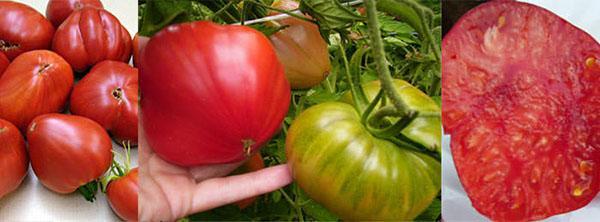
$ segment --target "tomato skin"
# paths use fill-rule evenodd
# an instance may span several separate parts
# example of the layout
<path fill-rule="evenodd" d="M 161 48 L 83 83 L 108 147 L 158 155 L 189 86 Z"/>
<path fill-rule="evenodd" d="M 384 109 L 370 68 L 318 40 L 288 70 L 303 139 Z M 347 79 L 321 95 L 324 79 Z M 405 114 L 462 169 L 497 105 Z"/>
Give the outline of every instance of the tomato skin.
<path fill-rule="evenodd" d="M 34 9 L 24 4 L 10 1 L 0 1 L 0 51 L 4 52 L 9 59 L 12 60 L 22 53 L 33 50 L 40 49 L 49 49 L 55 30 L 51 23 L 41 14 Z M 19 45 L 15 47 L 6 47 L 7 42 L 10 45 Z"/>
<path fill-rule="evenodd" d="M 74 12 L 58 27 L 52 45 L 53 50 L 65 58 L 76 72 L 82 72 L 86 70 L 90 67 L 104 60 L 111 60 L 127 62 L 131 55 L 131 37 L 127 30 L 123 27 L 116 17 L 106 10 L 97 8 L 85 8 Z"/>
<path fill-rule="evenodd" d="M 110 138 L 104 129 L 97 123 L 90 119 L 79 116 L 53 113 L 41 115 L 35 118 L 28 127 L 26 135 L 29 145 L 29 153 L 33 170 L 40 181 L 44 186 L 53 191 L 59 193 L 70 193 L 75 191 L 81 186 L 98 178 L 106 172 L 110 165 L 112 160 L 112 144 Z"/>
<path fill-rule="evenodd" d="M 87 7 L 104 8 L 100 0 L 50 0 L 47 5 L 46 12 L 46 16 L 50 22 L 55 26 L 53 27 L 59 27 L 66 18 L 73 12 L 81 9 Z"/>
<path fill-rule="evenodd" d="M 286 142 L 286 154 L 294 179 L 310 197 L 340 217 L 345 220 L 412 220 L 422 212 L 433 200 L 440 191 L 441 183 L 440 179 L 441 169 L 439 162 L 427 155 L 399 147 L 387 141 L 373 137 L 360 122 L 360 116 L 352 106 L 345 103 L 333 102 L 326 102 L 311 107 L 302 112 L 293 122 L 288 131 Z"/>
<path fill-rule="evenodd" d="M 318 84 L 327 77 L 331 68 L 327 44 L 321 36 L 317 25 L 312 23 L 295 18 L 288 18 L 277 21 L 282 26 L 288 25 L 288 27 L 275 33 L 269 37 L 276 51 L 278 58 L 285 68 L 285 74 L 290 83 L 292 88 L 297 89 L 309 88 Z M 298 8 L 299 3 L 292 0 L 278 0 L 273 3 L 273 7 L 285 10 L 292 10 Z"/>
<path fill-rule="evenodd" d="M 136 34 L 133 39 L 133 57 L 134 65 L 135 67 L 139 67 L 140 63 L 140 57 L 143 49 L 144 49 L 150 38 L 145 36 L 141 36 L 138 34 Z"/>
<path fill-rule="evenodd" d="M 249 158 L 247 162 L 246 162 L 240 167 L 232 174 L 239 174 L 257 171 L 262 169 L 265 168 L 264 162 L 260 152 L 257 152 Z M 238 201 L 235 203 L 240 209 L 244 209 L 251 205 L 255 202 L 258 197 L 259 196 L 255 196 L 249 198 Z"/>
<path fill-rule="evenodd" d="M 151 38 L 143 52 L 140 69 L 140 86 L 142 93 L 141 105 L 143 125 L 150 146 L 162 158 L 172 163 L 185 166 L 237 162 L 245 159 L 260 148 L 278 130 L 283 119 L 287 112 L 290 98 L 290 88 L 284 74 L 283 67 L 278 61 L 270 43 L 264 35 L 248 27 L 232 25 L 224 26 L 204 21 L 169 26 Z M 244 149 L 244 142 L 254 144 Z"/>
<path fill-rule="evenodd" d="M 138 192 L 139 188 L 138 177 L 138 167 L 132 169 L 129 173 L 124 176 L 112 181 L 108 184 L 106 192 L 109 203 L 114 212 L 122 219 L 126 221 L 138 221 Z"/>
<path fill-rule="evenodd" d="M 75 114 L 87 117 L 97 122 L 112 134 L 120 145 L 123 142 L 129 141 L 131 145 L 137 144 L 138 118 L 138 70 L 124 63 L 115 61 L 106 60 L 95 65 L 87 75 L 75 86 L 71 95 L 70 104 L 70 111 Z"/>
<path fill-rule="evenodd" d="M 10 62 L 4 53 L 0 52 L 0 78 L 2 77 L 3 73 L 8 66 Z"/>
<path fill-rule="evenodd" d="M 27 174 L 29 162 L 26 151 L 24 139 L 17 128 L 11 123 L 0 118 L 0 144 L 2 144 L 0 147 L 0 179 L 0 198 L 17 189 Z"/>
<path fill-rule="evenodd" d="M 21 54 L 9 65 L 0 79 L 0 117 L 9 121 L 23 131 L 33 118 L 41 114 L 62 111 L 67 100 L 73 84 L 73 73 L 68 63 L 56 53 L 45 50 L 36 50 Z"/>

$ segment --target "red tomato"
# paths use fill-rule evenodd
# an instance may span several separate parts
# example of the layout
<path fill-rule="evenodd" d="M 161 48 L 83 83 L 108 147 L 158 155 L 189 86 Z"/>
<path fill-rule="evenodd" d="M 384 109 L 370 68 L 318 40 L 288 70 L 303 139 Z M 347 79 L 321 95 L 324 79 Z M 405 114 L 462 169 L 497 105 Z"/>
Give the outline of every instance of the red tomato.
<path fill-rule="evenodd" d="M 122 62 L 112 61 L 107 60 L 99 63 L 93 67 L 89 73 L 75 86 L 71 95 L 70 106 L 70 111 L 74 114 L 87 117 L 97 122 L 110 132 L 120 144 L 125 141 L 129 141 L 131 145 L 137 144 L 138 109 L 138 70 Z"/>
<path fill-rule="evenodd" d="M 136 34 L 133 40 L 133 58 L 135 67 L 139 67 L 140 61 L 141 52 L 145 47 L 150 38 L 145 36 L 141 36 L 138 34 Z"/>
<path fill-rule="evenodd" d="M 4 53 L 0 52 L 0 78 L 1 78 L 3 73 L 9 64 L 10 62 L 7 57 L 6 57 Z"/>
<path fill-rule="evenodd" d="M 0 179 L 0 199 L 5 195 L 17 189 L 25 177 L 27 173 L 29 162 L 27 155 L 23 138 L 18 129 L 12 124 L 6 120 L 0 119 Z"/>
<path fill-rule="evenodd" d="M 50 22 L 55 26 L 53 27 L 59 27 L 66 18 L 73 12 L 81 9 L 87 7 L 104 8 L 100 0 L 50 0 L 47 5 L 46 12 L 46 16 Z"/>
<path fill-rule="evenodd" d="M 239 168 L 235 171 L 239 171 L 240 175 L 242 173 L 246 173 L 260 170 L 264 168 L 265 168 L 264 162 L 260 153 L 260 152 L 255 153 L 250 159 Z M 258 197 L 259 196 L 254 196 L 256 197 L 252 197 L 239 201 L 235 203 L 240 209 L 244 209 L 251 205 L 255 202 Z"/>
<path fill-rule="evenodd" d="M 95 64 L 104 60 L 113 60 L 127 62 L 131 54 L 131 37 L 128 32 L 121 24 L 116 17 L 106 10 L 97 8 L 84 8 L 74 12 L 57 29 L 52 45 L 52 49 L 66 59 L 76 72 L 83 72 Z"/>
<path fill-rule="evenodd" d="M 588 204 L 600 191 L 600 92 L 600 45 L 589 35 L 551 12 L 531 4 L 508 1 L 494 1 L 482 4 L 464 15 L 445 36 L 443 41 L 442 62 L 442 115 L 445 132 L 451 134 L 452 155 L 462 184 L 476 210 L 495 221 L 520 221 L 539 220 L 555 215 L 575 210 Z"/>
<path fill-rule="evenodd" d="M 138 168 L 133 168 L 129 173 L 124 176 L 112 181 L 108 184 L 106 192 L 109 203 L 114 212 L 122 219 L 126 221 L 138 221 Z"/>
<path fill-rule="evenodd" d="M 29 126 L 26 135 L 29 145 L 29 153 L 33 170 L 41 183 L 49 189 L 58 193 L 69 193 L 73 192 L 83 185 L 95 180 L 104 174 L 110 166 L 112 159 L 112 144 L 110 138 L 104 129 L 98 124 L 92 120 L 81 116 L 69 115 L 53 113 L 41 115 L 35 118 Z"/>
<path fill-rule="evenodd" d="M 296 89 L 309 88 L 318 84 L 327 77 L 331 68 L 327 44 L 321 36 L 317 25 L 312 23 L 295 18 L 287 18 L 278 21 L 279 25 L 288 25 L 288 27 L 274 34 L 269 37 L 274 46 L 276 52 L 279 59 L 284 66 L 286 76 L 290 83 L 292 88 Z M 299 3 L 292 0 L 278 0 L 273 3 L 273 7 L 285 10 L 292 10 L 298 8 Z"/>
<path fill-rule="evenodd" d="M 34 9 L 26 5 L 20 3 L 8 1 L 0 1 L 0 51 L 4 52 L 9 59 L 12 60 L 20 54 L 31 50 L 40 49 L 45 49 L 49 48 L 55 31 L 51 23 L 41 14 Z"/>
<path fill-rule="evenodd" d="M 290 98 L 290 87 L 283 73 L 283 67 L 278 61 L 272 46 L 263 34 L 249 27 L 232 25 L 224 26 L 204 21 L 169 26 L 151 38 L 143 52 L 140 69 L 140 86 L 143 98 L 141 102 L 143 124 L 149 144 L 160 157 L 172 163 L 185 166 L 235 162 L 243 160 L 259 149 L 278 130 L 283 119 L 287 112 Z"/>
<path fill-rule="evenodd" d="M 0 80 L 0 118 L 4 118 L 14 124 L 23 131 L 33 118 L 41 114 L 61 111 L 64 107 L 73 84 L 73 73 L 68 63 L 58 55 L 53 52 L 45 50 L 36 50 L 21 54 L 8 66 Z"/>

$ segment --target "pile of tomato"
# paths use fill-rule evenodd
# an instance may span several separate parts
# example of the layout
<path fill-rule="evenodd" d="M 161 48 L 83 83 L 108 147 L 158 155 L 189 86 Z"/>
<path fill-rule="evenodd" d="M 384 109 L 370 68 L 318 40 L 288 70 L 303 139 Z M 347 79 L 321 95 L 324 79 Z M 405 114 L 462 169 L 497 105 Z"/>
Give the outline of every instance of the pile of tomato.
<path fill-rule="evenodd" d="M 64 194 L 79 191 L 92 202 L 102 177 L 110 178 L 105 190 L 111 206 L 120 217 L 127 220 L 137 220 L 137 169 L 123 169 L 117 162 L 113 162 L 112 139 L 127 147 L 137 144 L 138 94 L 138 70 L 128 65 L 132 50 L 132 40 L 130 35 L 115 16 L 105 9 L 99 0 L 49 0 L 45 16 L 27 5 L 9 1 L 0 1 L 0 154 L 0 198 L 17 189 L 27 174 L 30 162 L 35 174 L 40 182 L 51 191 Z"/>

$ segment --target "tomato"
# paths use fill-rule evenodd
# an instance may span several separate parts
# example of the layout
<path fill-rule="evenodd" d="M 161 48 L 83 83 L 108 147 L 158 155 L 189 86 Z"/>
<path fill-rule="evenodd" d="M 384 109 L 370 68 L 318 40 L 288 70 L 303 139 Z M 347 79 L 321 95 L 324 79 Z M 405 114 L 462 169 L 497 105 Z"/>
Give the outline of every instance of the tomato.
<path fill-rule="evenodd" d="M 25 147 L 25 143 L 18 129 L 12 124 L 6 120 L 0 119 L 0 178 L 3 178 L 0 181 L 0 198 L 17 189 L 27 174 L 29 162 Z"/>
<path fill-rule="evenodd" d="M 379 139 L 371 135 L 361 123 L 359 113 L 350 104 L 335 102 L 326 102 L 311 107 L 302 112 L 291 124 L 286 139 L 286 154 L 294 179 L 303 190 L 313 199 L 340 217 L 345 220 L 412 220 L 428 207 L 439 192 L 441 184 L 440 177 L 441 171 L 439 162 L 430 156 L 406 148 L 400 147 L 386 140 Z"/>
<path fill-rule="evenodd" d="M 12 60 L 22 53 L 37 49 L 49 49 L 55 30 L 51 23 L 41 14 L 34 9 L 26 5 L 20 3 L 9 1 L 0 1 L 0 51 L 4 52 L 9 59 Z"/>
<path fill-rule="evenodd" d="M 79 116 L 53 113 L 38 116 L 32 121 L 27 130 L 26 135 L 29 145 L 29 155 L 31 159 L 32 167 L 39 181 L 47 188 L 58 193 L 69 193 L 73 192 L 83 185 L 95 180 L 104 174 L 110 166 L 112 159 L 112 144 L 110 138 L 104 129 L 97 123 L 90 119 Z"/>
<path fill-rule="evenodd" d="M 236 162 L 244 160 L 257 150 L 275 134 L 287 112 L 290 98 L 290 87 L 285 77 L 284 72 L 268 39 L 261 33 L 249 27 L 233 25 L 223 26 L 204 21 L 174 25 L 166 28 L 152 37 L 143 51 L 140 69 L 141 74 L 140 85 L 142 96 L 141 104 L 143 125 L 150 147 L 162 158 L 172 163 L 185 166 Z"/>
<path fill-rule="evenodd" d="M 52 49 L 65 58 L 76 72 L 82 72 L 86 70 L 90 67 L 104 60 L 112 60 L 126 62 L 129 60 L 131 53 L 131 37 L 128 32 L 121 24 L 116 17 L 104 9 L 87 7 L 74 12 L 69 16 L 57 30 L 52 45 Z"/>
<path fill-rule="evenodd" d="M 4 53 L 0 52 L 0 78 L 1 78 L 3 73 L 8 65 L 9 65 L 10 61 L 8 59 L 5 55 Z"/>
<path fill-rule="evenodd" d="M 401 134 L 411 141 L 421 145 L 427 149 L 440 153 L 441 149 L 441 122 L 439 117 L 416 117 L 407 127 L 402 130 Z M 403 100 L 407 103 L 408 107 L 414 110 L 422 112 L 435 112 L 439 113 L 440 109 L 434 101 L 424 93 L 419 90 L 405 81 L 397 79 L 393 79 L 394 87 L 398 92 Z M 362 85 L 364 91 L 367 97 L 370 101 L 374 99 L 381 88 L 379 79 Z M 348 92 L 343 96 L 342 101 L 347 103 L 352 104 L 352 96 L 350 92 Z M 398 119 L 389 119 L 394 122 Z"/>
<path fill-rule="evenodd" d="M 139 67 L 140 62 L 140 58 L 142 50 L 144 49 L 146 45 L 149 40 L 149 37 L 143 36 L 139 36 L 141 35 L 137 34 L 134 36 L 133 43 L 133 59 L 135 67 Z"/>
<path fill-rule="evenodd" d="M 107 187 L 106 194 L 110 205 L 114 212 L 122 219 L 126 221 L 138 221 L 138 191 L 139 187 L 138 178 L 138 168 L 134 168 L 128 173 L 124 176 L 110 182 Z"/>
<path fill-rule="evenodd" d="M 93 67 L 89 73 L 75 86 L 71 95 L 70 106 L 70 111 L 75 114 L 87 117 L 97 122 L 110 132 L 115 138 L 119 144 L 127 141 L 132 145 L 137 144 L 138 100 L 138 70 L 124 63 L 120 62 L 107 60 L 99 63 Z"/>
<path fill-rule="evenodd" d="M 66 18 L 74 11 L 80 10 L 85 7 L 104 8 L 100 0 L 50 0 L 47 5 L 46 12 L 46 16 L 50 22 L 55 26 L 53 27 L 59 27 Z"/>
<path fill-rule="evenodd" d="M 595 198 L 600 189 L 600 118 L 597 114 L 600 109 L 600 45 L 589 35 L 551 12 L 530 4 L 515 2 L 496 1 L 483 4 L 465 14 L 446 35 L 443 41 L 442 115 L 445 132 L 450 133 L 452 155 L 460 180 L 475 209 L 494 221 L 514 221 L 539 220 L 583 207 Z"/>
<path fill-rule="evenodd" d="M 257 153 L 253 155 L 249 158 L 247 162 L 246 162 L 233 173 L 234 174 L 241 174 L 260 170 L 264 168 L 265 168 L 265 166 L 261 155 L 259 151 Z M 258 197 L 259 196 L 254 196 L 256 197 L 252 197 L 245 199 L 241 200 L 235 203 L 240 209 L 244 209 L 251 205 L 255 202 Z"/>
<path fill-rule="evenodd" d="M 73 74 L 69 65 L 65 60 L 55 53 L 47 50 L 36 50 L 21 54 L 9 65 L 0 79 L 0 117 L 9 121 L 23 131 L 33 118 L 41 114 L 61 111 L 64 107 L 73 84 Z"/>
<path fill-rule="evenodd" d="M 295 18 L 288 18 L 277 21 L 281 26 L 289 25 L 286 29 L 281 30 L 270 36 L 270 40 L 275 48 L 278 58 L 284 66 L 286 76 L 290 83 L 292 88 L 296 89 L 309 88 L 318 84 L 327 77 L 331 68 L 329 57 L 327 44 L 321 36 L 317 25 L 312 23 Z M 288 10 L 298 9 L 298 3 L 292 0 L 278 0 L 273 3 L 273 7 Z"/>

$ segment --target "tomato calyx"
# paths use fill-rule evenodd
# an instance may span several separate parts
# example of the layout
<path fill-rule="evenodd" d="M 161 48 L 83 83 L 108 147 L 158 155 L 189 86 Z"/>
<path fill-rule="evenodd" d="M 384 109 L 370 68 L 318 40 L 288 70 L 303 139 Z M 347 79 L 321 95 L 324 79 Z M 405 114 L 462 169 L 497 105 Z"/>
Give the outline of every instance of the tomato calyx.
<path fill-rule="evenodd" d="M 7 52 L 11 50 L 15 50 L 19 48 L 20 48 L 20 44 L 14 43 L 9 42 L 4 40 L 0 40 L 0 51 Z"/>
<path fill-rule="evenodd" d="M 122 101 L 124 93 L 122 88 L 120 87 L 118 87 L 114 89 L 111 94 L 112 94 L 112 95 L 120 104 Z"/>
<path fill-rule="evenodd" d="M 243 151 L 246 156 L 247 157 L 251 156 L 252 152 L 252 147 L 255 143 L 255 141 L 251 139 L 243 139 L 242 141 L 243 147 Z"/>
<path fill-rule="evenodd" d="M 90 182 L 82 186 L 81 186 L 77 189 L 80 194 L 88 201 L 90 202 L 94 202 L 95 198 L 95 195 L 98 189 L 98 181 L 96 180 L 94 180 Z"/>
<path fill-rule="evenodd" d="M 45 64 L 42 64 L 40 68 L 37 72 L 37 75 L 41 75 L 42 74 L 47 70 L 50 68 L 51 64 L 43 63 Z"/>

